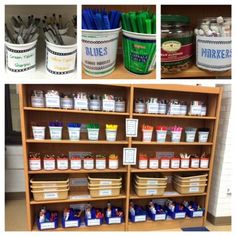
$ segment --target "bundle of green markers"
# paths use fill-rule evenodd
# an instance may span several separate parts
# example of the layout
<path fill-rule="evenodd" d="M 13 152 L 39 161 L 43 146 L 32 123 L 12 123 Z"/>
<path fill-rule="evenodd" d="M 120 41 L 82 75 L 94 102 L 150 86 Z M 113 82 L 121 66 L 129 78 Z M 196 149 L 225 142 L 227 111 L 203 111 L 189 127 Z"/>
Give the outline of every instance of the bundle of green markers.
<path fill-rule="evenodd" d="M 134 32 L 138 33 L 151 34 L 156 34 L 156 14 L 153 13 L 149 11 L 145 11 L 135 12 L 132 11 L 127 13 L 122 13 L 121 17 L 122 21 L 122 29 L 125 30 Z"/>

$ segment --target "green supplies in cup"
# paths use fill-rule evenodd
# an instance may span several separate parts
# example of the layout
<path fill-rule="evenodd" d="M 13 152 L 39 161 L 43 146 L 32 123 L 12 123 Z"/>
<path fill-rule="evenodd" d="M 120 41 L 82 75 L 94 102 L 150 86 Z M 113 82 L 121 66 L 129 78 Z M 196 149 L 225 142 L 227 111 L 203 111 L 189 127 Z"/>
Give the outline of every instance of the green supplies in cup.
<path fill-rule="evenodd" d="M 156 61 L 156 15 L 146 11 L 144 12 L 131 12 L 122 14 L 122 21 L 123 43 L 124 65 L 126 69 L 134 73 L 139 74 L 147 74 L 151 72 L 155 69 Z"/>

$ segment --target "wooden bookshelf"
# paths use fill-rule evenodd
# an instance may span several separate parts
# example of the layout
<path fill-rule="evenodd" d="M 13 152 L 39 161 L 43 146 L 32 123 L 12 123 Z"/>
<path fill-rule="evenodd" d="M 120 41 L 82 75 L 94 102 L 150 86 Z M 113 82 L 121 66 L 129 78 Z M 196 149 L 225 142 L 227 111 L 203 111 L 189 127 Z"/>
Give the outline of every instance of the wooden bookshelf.
<path fill-rule="evenodd" d="M 41 207 L 45 205 L 52 209 L 60 212 L 71 204 L 84 203 L 91 202 L 92 206 L 105 207 L 107 201 L 114 202 L 124 209 L 125 216 L 124 223 L 117 225 L 108 225 L 104 224 L 100 226 L 63 229 L 60 223 L 57 231 L 92 231 L 96 230 L 107 231 L 160 230 L 182 227 L 195 226 L 201 226 L 205 225 L 206 217 L 190 219 L 176 220 L 167 219 L 166 221 L 158 222 L 150 221 L 135 223 L 130 222 L 128 217 L 130 200 L 139 204 L 143 205 L 147 204 L 150 199 L 162 199 L 170 198 L 178 201 L 189 200 L 196 200 L 205 208 L 207 213 L 214 161 L 217 130 L 219 119 L 222 92 L 221 88 L 164 84 L 156 85 L 141 84 L 137 85 L 96 85 L 92 84 L 88 85 L 83 84 L 71 85 L 56 85 L 27 84 L 19 86 L 22 137 L 24 156 L 24 168 L 26 192 L 26 206 L 28 230 L 37 230 L 35 223 L 35 217 Z M 42 175 L 57 176 L 65 174 L 71 177 L 85 177 L 89 174 L 95 174 L 106 173 L 110 175 L 119 173 L 123 177 L 122 190 L 121 194 L 115 198 L 110 196 L 95 198 L 91 198 L 87 191 L 81 190 L 75 194 L 78 197 L 70 197 L 75 193 L 71 190 L 69 193 L 69 198 L 64 200 L 40 201 L 34 201 L 30 191 L 30 178 L 36 175 Z M 58 91 L 65 92 L 84 91 L 88 93 L 110 93 L 115 95 L 124 97 L 126 100 L 126 109 L 125 113 L 84 111 L 42 108 L 32 108 L 30 102 L 30 96 L 33 89 L 40 89 L 45 91 L 53 88 Z M 120 167 L 116 170 L 107 169 L 103 170 L 80 170 L 30 171 L 28 165 L 28 152 L 33 151 L 39 152 L 43 150 L 50 152 L 56 151 L 66 153 L 70 151 L 90 151 L 94 153 L 109 153 L 113 152 L 119 154 Z M 149 173 L 161 173 L 169 175 L 177 173 L 208 173 L 208 185 L 204 193 L 188 194 L 180 194 L 171 189 L 166 190 L 164 195 L 160 196 L 151 196 L 139 197 L 133 190 L 132 176 L 136 174 Z M 211 154 L 209 168 L 205 169 L 159 169 L 155 170 L 151 169 L 140 169 L 136 166 L 122 166 L 122 159 L 123 147 L 137 147 L 138 153 L 153 153 L 157 151 L 169 151 L 177 153 L 183 152 L 192 153 L 198 153 L 207 152 Z M 32 139 L 31 122 L 48 121 L 55 119 L 62 120 L 63 124 L 71 122 L 75 119 L 81 122 L 98 122 L 103 128 L 106 123 L 117 123 L 119 126 L 117 137 L 117 141 L 113 142 L 106 141 L 105 136 L 105 132 L 101 130 L 100 140 L 95 142 L 87 140 L 85 135 L 78 141 L 70 141 L 65 133 L 63 133 L 63 139 L 58 141 L 50 140 L 48 134 L 46 134 L 46 139 L 40 141 Z M 192 100 L 203 100 L 207 105 L 207 116 L 203 117 L 193 116 L 179 116 L 144 114 L 138 114 L 133 112 L 135 98 L 148 97 L 152 97 L 157 96 L 164 99 L 174 98 L 188 102 Z M 183 138 L 180 143 L 173 143 L 168 140 L 164 143 L 157 143 L 153 137 L 152 142 L 142 142 L 141 137 L 141 126 L 144 122 L 148 124 L 156 125 L 164 123 L 166 126 L 178 124 L 184 127 L 190 126 L 201 127 L 209 127 L 211 131 L 208 143 L 186 143 Z M 139 118 L 138 138 L 125 138 L 125 118 Z"/>

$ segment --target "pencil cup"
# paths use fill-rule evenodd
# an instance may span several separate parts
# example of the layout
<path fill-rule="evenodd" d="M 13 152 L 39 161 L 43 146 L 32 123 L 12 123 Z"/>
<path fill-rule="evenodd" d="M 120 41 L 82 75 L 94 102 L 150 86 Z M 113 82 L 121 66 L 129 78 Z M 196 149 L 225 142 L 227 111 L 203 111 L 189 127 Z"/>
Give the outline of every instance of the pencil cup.
<path fill-rule="evenodd" d="M 33 42 L 24 44 L 14 44 L 7 42 L 5 42 L 6 50 L 5 49 L 6 55 L 6 64 L 7 72 L 12 73 L 19 75 L 23 75 L 34 72 L 36 67 L 36 47 L 37 39 Z"/>
<path fill-rule="evenodd" d="M 76 68 L 76 64 L 77 48 L 76 39 L 72 37 L 66 36 L 61 36 L 63 40 L 64 44 L 65 45 L 57 45 L 46 41 L 46 69 L 49 74 L 54 75 L 58 75 L 61 77 L 67 77 L 68 74 L 71 74 L 75 72 Z"/>
<path fill-rule="evenodd" d="M 122 30 L 123 34 L 123 43 L 124 65 L 127 70 L 136 74 L 146 74 L 150 73 L 155 69 L 156 61 L 156 34 L 145 34 L 132 32 L 124 30 Z"/>
<path fill-rule="evenodd" d="M 113 72 L 115 68 L 116 64 L 117 50 L 119 33 L 121 28 L 109 30 L 82 30 L 82 60 L 83 66 L 85 73 L 91 76 L 95 77 L 99 77 L 107 75 Z"/>

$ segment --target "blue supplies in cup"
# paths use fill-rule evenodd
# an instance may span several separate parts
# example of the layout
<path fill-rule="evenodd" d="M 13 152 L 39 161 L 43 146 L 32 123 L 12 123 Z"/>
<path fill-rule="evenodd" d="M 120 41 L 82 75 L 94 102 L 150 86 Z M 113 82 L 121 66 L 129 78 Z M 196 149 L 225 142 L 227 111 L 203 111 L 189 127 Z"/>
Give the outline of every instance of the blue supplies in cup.
<path fill-rule="evenodd" d="M 104 214 L 103 214 L 101 209 L 99 208 L 90 207 L 92 206 L 90 204 L 86 207 L 85 212 L 85 219 L 84 217 L 85 225 L 88 226 L 97 226 L 102 225 L 104 217 Z"/>
<path fill-rule="evenodd" d="M 151 200 L 147 206 L 146 205 L 147 212 L 149 217 L 154 221 L 166 220 L 167 214 L 166 208 L 165 210 L 163 206 L 156 204 L 158 203 L 153 203 Z"/>
<path fill-rule="evenodd" d="M 130 202 L 129 214 L 129 218 L 131 222 L 142 222 L 147 220 L 147 213 L 143 208 L 143 207 L 136 205 L 133 204 L 133 202 Z"/>
<path fill-rule="evenodd" d="M 63 212 L 62 221 L 62 227 L 65 228 L 76 227 L 80 227 L 81 221 L 81 215 L 82 211 L 78 209 L 66 208 L 65 208 Z"/>
<path fill-rule="evenodd" d="M 204 216 L 205 209 L 200 207 L 200 205 L 198 203 L 191 201 L 190 202 L 184 201 L 183 204 L 185 207 L 185 209 L 187 216 L 191 218 L 202 217 Z"/>
<path fill-rule="evenodd" d="M 55 211 L 55 212 L 47 210 L 46 209 L 44 206 L 40 211 L 38 216 L 36 220 L 37 224 L 39 230 L 43 230 L 54 229 L 58 228 L 58 212 Z"/>
<path fill-rule="evenodd" d="M 110 201 L 109 203 L 108 201 L 107 206 L 105 209 L 105 220 L 107 224 L 119 224 L 123 222 L 124 220 L 124 214 L 122 208 L 118 207 L 112 207 Z"/>
<path fill-rule="evenodd" d="M 182 204 L 177 203 L 170 200 L 167 200 L 165 204 L 167 212 L 167 215 L 171 217 L 173 219 L 184 219 L 186 217 L 186 213 L 184 205 Z"/>

